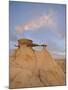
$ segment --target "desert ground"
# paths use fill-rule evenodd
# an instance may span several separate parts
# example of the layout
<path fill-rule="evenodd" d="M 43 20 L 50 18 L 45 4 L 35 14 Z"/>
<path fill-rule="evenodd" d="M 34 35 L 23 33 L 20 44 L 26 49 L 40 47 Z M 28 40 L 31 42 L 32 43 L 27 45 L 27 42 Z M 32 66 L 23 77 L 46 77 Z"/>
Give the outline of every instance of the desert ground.
<path fill-rule="evenodd" d="M 56 63 L 61 67 L 64 73 L 66 73 L 66 63 L 65 65 L 66 61 L 65 59 L 55 59 Z"/>

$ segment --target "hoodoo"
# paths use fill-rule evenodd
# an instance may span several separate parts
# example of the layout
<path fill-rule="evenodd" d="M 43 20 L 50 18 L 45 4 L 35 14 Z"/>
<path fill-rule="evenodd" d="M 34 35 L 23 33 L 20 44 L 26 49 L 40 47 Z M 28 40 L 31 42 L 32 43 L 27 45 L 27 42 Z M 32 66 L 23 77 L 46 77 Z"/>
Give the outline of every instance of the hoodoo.
<path fill-rule="evenodd" d="M 32 47 L 39 46 L 41 45 L 35 44 L 33 44 L 33 41 L 28 39 L 19 39 L 18 41 L 18 45 L 19 49 L 18 47 L 10 58 L 10 88 L 14 88 L 27 87 L 31 87 L 44 86 L 59 85 L 64 85 L 65 83 L 65 76 L 63 70 L 61 68 L 52 57 L 46 48 L 41 50 L 42 51 L 37 51 L 32 49 Z M 46 47 L 48 45 L 42 45 L 40 46 Z"/>

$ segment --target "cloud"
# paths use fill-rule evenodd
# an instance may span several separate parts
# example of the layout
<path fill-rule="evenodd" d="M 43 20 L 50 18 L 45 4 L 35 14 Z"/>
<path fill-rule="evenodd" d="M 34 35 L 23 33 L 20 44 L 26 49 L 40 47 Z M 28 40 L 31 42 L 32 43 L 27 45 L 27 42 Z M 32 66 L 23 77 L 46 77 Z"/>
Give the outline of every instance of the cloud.
<path fill-rule="evenodd" d="M 57 51 L 50 51 L 53 57 L 57 59 L 65 59 L 65 52 Z"/>
<path fill-rule="evenodd" d="M 35 30 L 43 26 L 47 26 L 51 28 L 53 28 L 57 25 L 56 24 L 53 19 L 54 13 L 53 15 L 54 12 L 49 11 L 51 12 L 46 15 L 43 15 L 38 18 L 38 19 L 27 22 L 24 24 L 18 25 L 16 28 L 17 33 L 23 33 L 25 31 L 31 30 Z"/>

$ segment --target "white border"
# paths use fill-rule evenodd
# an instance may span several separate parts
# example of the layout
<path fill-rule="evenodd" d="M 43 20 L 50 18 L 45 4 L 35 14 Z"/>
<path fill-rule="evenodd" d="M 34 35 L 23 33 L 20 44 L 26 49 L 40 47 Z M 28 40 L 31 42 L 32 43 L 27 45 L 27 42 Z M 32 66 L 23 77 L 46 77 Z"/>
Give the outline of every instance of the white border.
<path fill-rule="evenodd" d="M 0 90 L 8 90 L 8 87 L 7 89 L 9 82 L 9 57 L 8 59 L 9 54 L 8 49 L 9 51 L 9 11 L 8 0 L 0 0 Z M 42 0 L 12 0 L 15 1 L 22 1 L 35 2 L 52 3 L 63 4 L 67 4 L 67 16 L 68 16 L 68 6 L 67 2 L 68 4 L 68 0 L 44 0 L 46 1 Z M 64 90 L 65 89 L 66 90 L 68 86 L 68 83 L 67 86 L 60 86 L 50 87 L 36 88 L 30 88 L 31 90 L 35 89 L 40 90 L 46 90 L 44 89 L 49 90 L 55 90 L 59 89 Z M 68 40 L 68 36 L 67 36 L 68 34 L 68 30 L 66 34 L 67 38 Z M 67 51 L 66 49 L 67 55 L 68 57 L 68 50 L 66 47 Z M 67 48 L 68 43 L 68 41 L 66 46 Z M 68 66 L 68 61 L 66 62 L 67 64 Z M 67 19 L 68 22 L 68 17 Z M 68 77 L 67 80 L 68 82 Z M 67 74 L 68 76 L 68 73 Z"/>
<path fill-rule="evenodd" d="M 53 3 L 62 4 L 66 4 L 67 0 L 9 0 L 12 1 L 22 1 L 29 2 L 33 2 L 46 3 Z"/>

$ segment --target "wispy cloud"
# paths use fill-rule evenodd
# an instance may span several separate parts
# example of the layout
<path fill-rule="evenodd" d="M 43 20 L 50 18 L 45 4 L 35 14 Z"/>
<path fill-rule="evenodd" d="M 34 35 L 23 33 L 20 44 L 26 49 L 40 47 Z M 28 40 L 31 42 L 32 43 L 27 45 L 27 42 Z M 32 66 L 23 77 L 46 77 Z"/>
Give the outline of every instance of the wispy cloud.
<path fill-rule="evenodd" d="M 46 26 L 44 27 L 49 27 L 52 32 L 57 36 L 61 38 L 64 37 L 64 32 L 60 32 L 60 30 L 58 29 L 60 29 L 57 22 L 56 21 L 56 17 L 58 12 L 54 11 L 55 10 L 50 9 L 48 13 L 49 14 L 45 14 L 37 18 L 26 22 L 27 23 L 23 23 L 21 24 L 16 26 L 16 32 L 19 34 L 25 32 L 23 31 L 35 30 L 39 29 L 41 27 Z"/>
<path fill-rule="evenodd" d="M 55 13 L 50 11 L 47 15 L 43 15 L 40 17 L 38 19 L 27 22 L 24 24 L 19 25 L 16 27 L 16 31 L 19 33 L 21 33 L 25 31 L 31 30 L 35 30 L 43 26 L 47 26 L 51 28 L 54 27 L 52 28 L 56 27 L 56 24 L 53 19 L 54 14 Z"/>
<path fill-rule="evenodd" d="M 57 59 L 65 59 L 65 52 L 57 51 L 50 51 L 53 57 Z"/>

